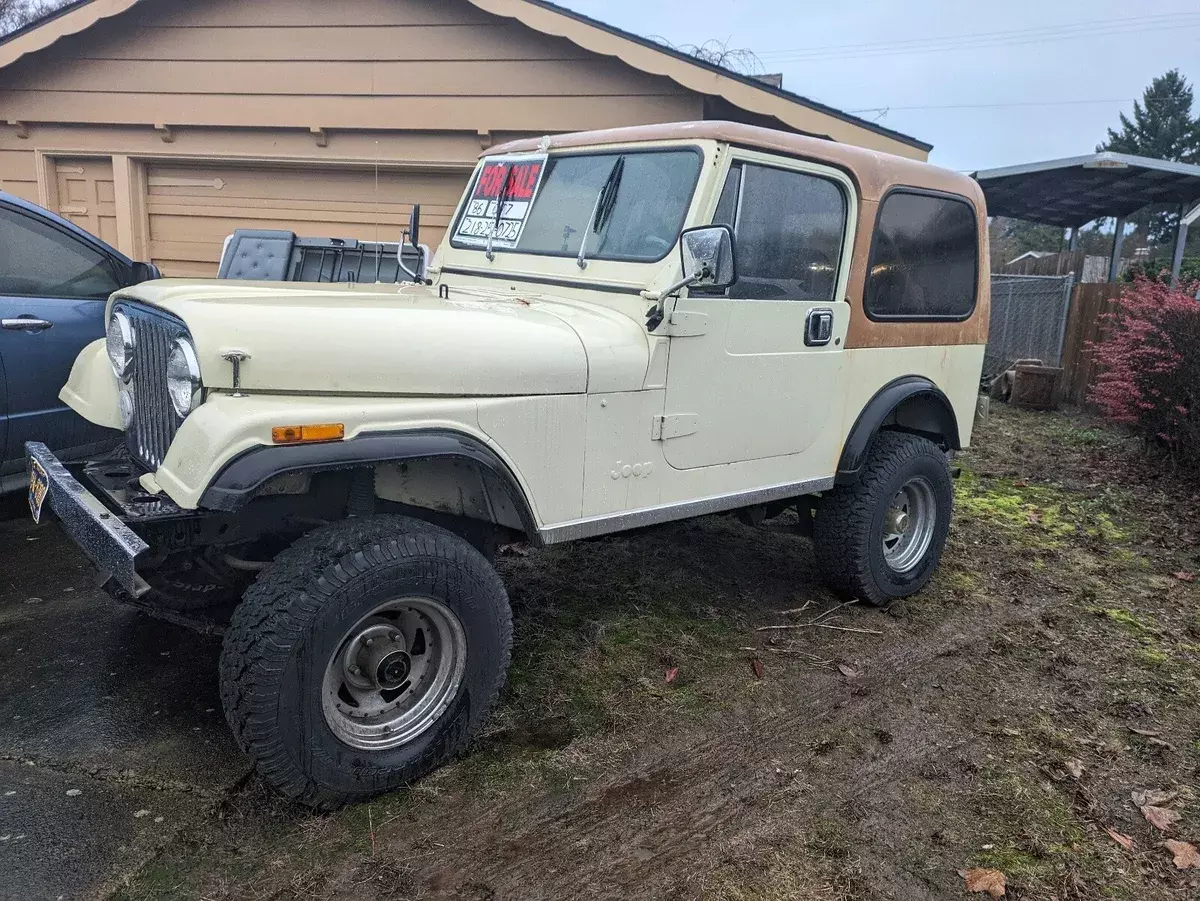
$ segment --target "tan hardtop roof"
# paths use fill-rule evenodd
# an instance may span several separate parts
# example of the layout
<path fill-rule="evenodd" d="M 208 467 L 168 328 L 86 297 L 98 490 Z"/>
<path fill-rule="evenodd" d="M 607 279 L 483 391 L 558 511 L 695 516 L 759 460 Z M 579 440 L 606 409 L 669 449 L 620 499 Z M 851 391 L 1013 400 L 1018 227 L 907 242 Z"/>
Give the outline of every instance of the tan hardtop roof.
<path fill-rule="evenodd" d="M 820 162 L 842 169 L 857 181 L 864 199 L 877 200 L 893 185 L 903 185 L 957 194 L 971 199 L 981 213 L 985 208 L 983 194 L 977 182 L 968 176 L 926 163 L 842 143 L 728 121 L 694 121 L 588 131 L 517 140 L 482 151 L 481 157 L 514 152 L 532 152 L 544 147 L 553 150 L 603 145 L 633 144 L 658 141 L 711 140 Z"/>

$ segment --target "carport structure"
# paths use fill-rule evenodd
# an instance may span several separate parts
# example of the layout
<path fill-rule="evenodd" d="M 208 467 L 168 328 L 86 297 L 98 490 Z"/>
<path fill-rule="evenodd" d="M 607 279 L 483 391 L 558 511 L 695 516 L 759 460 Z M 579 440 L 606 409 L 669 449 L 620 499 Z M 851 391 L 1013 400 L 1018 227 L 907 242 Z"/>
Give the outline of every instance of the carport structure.
<path fill-rule="evenodd" d="M 1109 268 L 1109 281 L 1116 281 L 1119 272 L 1126 217 L 1150 205 L 1177 204 L 1180 216 L 1172 260 L 1172 284 L 1178 282 L 1189 225 L 1200 219 L 1200 166 L 1108 152 L 976 172 L 974 176 L 985 193 L 989 215 L 1013 218 L 1070 229 L 1069 250 L 1077 250 L 1079 230 L 1087 223 L 1101 218 L 1116 217 L 1116 228 Z"/>

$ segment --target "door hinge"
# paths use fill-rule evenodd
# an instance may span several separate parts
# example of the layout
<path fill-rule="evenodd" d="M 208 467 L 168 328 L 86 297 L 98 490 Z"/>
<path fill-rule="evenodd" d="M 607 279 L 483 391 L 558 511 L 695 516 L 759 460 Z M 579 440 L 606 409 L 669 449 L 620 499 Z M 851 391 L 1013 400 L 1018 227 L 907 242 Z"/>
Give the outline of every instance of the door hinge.
<path fill-rule="evenodd" d="M 702 313 L 673 310 L 667 321 L 656 333 L 674 337 L 697 336 L 705 334 L 707 330 L 707 315 Z"/>
<path fill-rule="evenodd" d="M 664 440 L 691 435 L 698 431 L 698 414 L 668 414 L 655 416 L 652 423 L 652 440 Z"/>

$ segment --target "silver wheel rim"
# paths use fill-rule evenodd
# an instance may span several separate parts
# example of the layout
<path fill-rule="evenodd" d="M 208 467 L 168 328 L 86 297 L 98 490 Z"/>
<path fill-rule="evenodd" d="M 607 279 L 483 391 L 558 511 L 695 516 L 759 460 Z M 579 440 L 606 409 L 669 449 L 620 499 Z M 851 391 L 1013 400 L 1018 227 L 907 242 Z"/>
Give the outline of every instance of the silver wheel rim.
<path fill-rule="evenodd" d="M 341 741 L 354 748 L 373 751 L 386 750 L 410 742 L 430 728 L 453 702 L 464 677 L 467 655 L 465 631 L 457 616 L 441 601 L 420 597 L 403 597 L 384 602 L 358 621 L 346 634 L 327 664 L 322 691 L 322 708 L 328 726 Z"/>
<path fill-rule="evenodd" d="M 932 485 L 924 477 L 914 477 L 905 483 L 892 499 L 885 514 L 882 544 L 885 561 L 894 572 L 902 574 L 910 571 L 920 564 L 932 543 L 937 518 L 935 497 Z"/>

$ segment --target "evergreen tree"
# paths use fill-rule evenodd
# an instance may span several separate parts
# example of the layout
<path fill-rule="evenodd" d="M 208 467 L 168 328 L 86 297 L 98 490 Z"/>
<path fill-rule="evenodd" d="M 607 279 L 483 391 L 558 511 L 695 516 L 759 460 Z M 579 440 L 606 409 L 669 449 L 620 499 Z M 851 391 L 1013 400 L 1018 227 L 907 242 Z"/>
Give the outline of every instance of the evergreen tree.
<path fill-rule="evenodd" d="M 1176 68 L 1154 79 L 1145 91 L 1141 102 L 1135 101 L 1132 122 L 1124 113 L 1120 114 L 1120 132 L 1108 128 L 1107 141 L 1097 146 L 1097 151 L 1108 151 L 1177 162 L 1200 163 L 1200 118 L 1193 116 L 1194 90 Z M 1140 230 L 1145 228 L 1150 244 L 1162 246 L 1168 254 L 1173 243 L 1178 222 L 1178 212 L 1164 210 L 1160 206 L 1142 211 L 1129 219 Z"/>
<path fill-rule="evenodd" d="M 1144 92 L 1142 102 L 1134 101 L 1133 122 L 1124 113 L 1120 114 L 1121 131 L 1108 130 L 1107 140 L 1097 147 L 1097 151 L 1109 151 L 1170 161 L 1192 163 L 1200 162 L 1200 119 L 1194 118 L 1192 112 L 1194 98 L 1193 89 L 1177 69 L 1173 69 L 1156 78 Z"/>

